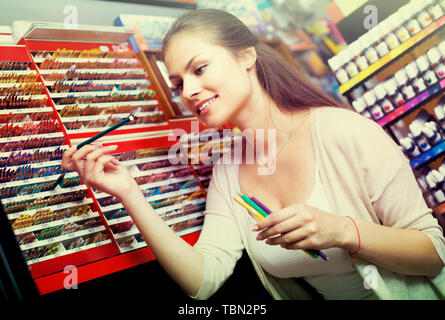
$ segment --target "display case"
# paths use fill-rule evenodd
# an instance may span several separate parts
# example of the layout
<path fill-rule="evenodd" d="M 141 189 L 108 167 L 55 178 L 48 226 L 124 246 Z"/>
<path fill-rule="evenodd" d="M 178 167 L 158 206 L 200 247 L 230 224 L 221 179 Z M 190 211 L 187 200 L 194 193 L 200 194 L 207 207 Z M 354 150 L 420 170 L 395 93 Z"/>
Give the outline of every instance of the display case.
<path fill-rule="evenodd" d="M 182 159 L 183 154 L 169 155 L 170 146 L 180 143 L 178 136 L 172 135 L 175 123 L 170 123 L 149 76 L 127 41 L 132 34 L 121 28 L 103 30 L 83 28 L 73 30 L 54 25 L 42 27 L 37 25 L 30 28 L 17 46 L 3 46 L 0 55 L 0 122 L 1 200 L 5 213 L 33 280 L 40 294 L 45 294 L 65 288 L 66 268 L 76 268 L 79 283 L 120 271 L 155 259 L 131 218 L 119 202 L 111 196 L 82 184 L 76 172 L 67 172 L 60 186 L 54 184 L 62 172 L 60 165 L 63 151 L 108 128 L 131 113 L 137 118 L 98 140 L 105 145 L 114 144 L 118 146 L 113 155 L 129 168 L 147 200 L 178 235 L 192 245 L 196 242 L 202 226 L 206 192 L 203 183 L 209 176 L 199 176 L 199 171 L 187 158 L 175 164 L 174 158 Z M 187 122 L 176 122 L 182 129 L 187 127 Z"/>
<path fill-rule="evenodd" d="M 355 111 L 375 121 L 394 139 L 409 160 L 414 173 L 423 192 L 426 202 L 432 209 L 440 224 L 444 227 L 445 197 L 444 191 L 445 147 L 444 141 L 445 135 L 443 103 L 444 103 L 445 69 L 443 62 L 445 61 L 445 3 L 441 1 L 412 1 L 403 5 L 374 27 L 348 45 L 348 46 L 328 61 L 340 85 L 339 90 L 348 100 Z"/>

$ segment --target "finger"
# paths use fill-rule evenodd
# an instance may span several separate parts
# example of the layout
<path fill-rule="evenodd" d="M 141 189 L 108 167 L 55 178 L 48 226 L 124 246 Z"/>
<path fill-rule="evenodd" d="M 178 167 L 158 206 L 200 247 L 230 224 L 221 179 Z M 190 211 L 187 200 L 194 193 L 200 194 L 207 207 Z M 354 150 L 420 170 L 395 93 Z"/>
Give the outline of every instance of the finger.
<path fill-rule="evenodd" d="M 296 242 L 301 241 L 307 238 L 307 233 L 301 228 L 299 229 L 293 230 L 291 231 L 275 237 L 267 238 L 266 243 L 270 245 L 287 245 L 292 244 Z"/>
<path fill-rule="evenodd" d="M 92 175 L 95 177 L 99 174 L 103 172 L 105 168 L 112 169 L 118 169 L 119 167 L 120 166 L 115 164 L 116 159 L 109 155 L 105 155 L 101 157 L 95 162 L 93 167 L 91 171 Z"/>
<path fill-rule="evenodd" d="M 291 216 L 290 212 L 277 211 L 279 212 L 271 214 L 257 222 L 256 227 L 257 225 L 257 230 L 261 230 L 267 228 L 268 228 L 281 222 L 291 217 Z"/>
<path fill-rule="evenodd" d="M 296 229 L 300 228 L 303 224 L 296 216 L 291 216 L 291 217 L 268 228 L 261 232 L 257 235 L 257 240 L 267 239 L 268 238 L 272 237 L 289 232 Z"/>
<path fill-rule="evenodd" d="M 72 155 L 77 151 L 76 147 L 72 147 L 68 149 L 62 154 L 62 162 L 61 166 L 62 170 L 72 171 L 74 168 L 72 161 Z"/>
<path fill-rule="evenodd" d="M 270 227 L 287 219 L 292 216 L 294 216 L 300 212 L 304 212 L 305 208 L 304 205 L 298 204 L 294 204 L 292 205 L 287 207 L 275 213 L 273 213 L 269 215 L 268 216 L 257 223 L 257 226 L 259 230 Z"/>
<path fill-rule="evenodd" d="M 84 165 L 84 170 L 85 174 L 90 174 L 93 169 L 94 166 L 96 161 L 106 154 L 115 150 L 116 150 L 117 146 L 116 145 L 113 145 L 109 146 L 94 150 L 91 151 L 85 156 L 86 158 Z M 111 160 L 107 158 L 107 162 Z"/>
<path fill-rule="evenodd" d="M 77 149 L 77 153 L 76 151 L 72 156 L 72 159 L 75 161 L 84 160 L 87 155 L 91 152 L 100 148 L 98 145 L 92 144 L 88 144 L 79 149 Z"/>

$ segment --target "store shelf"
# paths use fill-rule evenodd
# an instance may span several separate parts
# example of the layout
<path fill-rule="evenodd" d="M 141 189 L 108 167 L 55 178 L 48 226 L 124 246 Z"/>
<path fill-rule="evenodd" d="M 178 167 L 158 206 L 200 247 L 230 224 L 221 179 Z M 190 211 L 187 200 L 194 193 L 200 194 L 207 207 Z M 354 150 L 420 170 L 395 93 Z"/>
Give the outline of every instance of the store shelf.
<path fill-rule="evenodd" d="M 99 91 L 95 91 L 73 92 L 51 93 L 50 92 L 50 96 L 52 99 L 61 98 L 73 97 L 88 96 L 95 96 L 93 97 L 102 96 L 107 96 L 111 94 L 117 94 L 134 95 L 138 95 L 143 93 L 147 91 L 148 90 L 141 89 L 137 89 L 139 90 L 117 90 Z"/>
<path fill-rule="evenodd" d="M 427 151 L 421 154 L 421 155 L 410 161 L 410 164 L 413 169 L 415 169 L 425 164 L 431 160 L 441 155 L 445 154 L 445 141 L 436 145 Z"/>
<path fill-rule="evenodd" d="M 73 192 L 76 191 L 85 190 L 88 188 L 84 185 L 80 185 L 78 186 L 71 187 L 65 188 L 61 188 L 59 185 L 58 187 L 51 191 L 41 192 L 33 194 L 18 196 L 11 198 L 7 198 L 1 200 L 5 204 L 12 202 L 24 200 L 28 200 L 49 196 L 60 194 Z"/>
<path fill-rule="evenodd" d="M 36 148 L 23 150 L 21 151 L 28 153 L 34 153 L 39 151 L 44 152 L 48 151 L 51 152 L 56 150 L 59 148 L 62 150 L 68 149 L 68 146 L 64 145 L 59 145 L 61 146 L 56 146 L 40 148 Z M 5 157 L 9 157 L 11 154 L 20 152 L 20 150 L 15 150 L 13 151 L 8 151 L 0 152 L 0 158 Z"/>
<path fill-rule="evenodd" d="M 65 62 L 82 63 L 86 62 L 103 63 L 110 63 L 110 64 L 118 62 L 128 62 L 139 63 L 139 60 L 135 58 L 53 58 L 49 57 L 45 58 L 38 57 L 34 57 L 33 59 L 36 64 L 42 63 L 44 61 L 48 59 L 49 60 L 59 62 Z"/>
<path fill-rule="evenodd" d="M 99 226 L 97 227 L 91 228 L 74 232 L 59 236 L 50 238 L 45 240 L 37 240 L 33 242 L 26 244 L 20 245 L 20 248 L 23 252 L 23 250 L 27 250 L 32 248 L 41 247 L 47 245 L 56 243 L 86 235 L 106 230 L 104 226 Z"/>
<path fill-rule="evenodd" d="M 441 28 L 445 22 L 445 15 L 444 15 L 416 34 L 404 42 L 374 63 L 354 77 L 349 80 L 345 84 L 340 85 L 339 90 L 341 94 L 345 94 L 359 84 L 378 73 L 380 71 L 401 56 L 407 53 L 413 49 L 418 46 Z"/>
<path fill-rule="evenodd" d="M 46 139 L 51 138 L 55 138 L 64 137 L 63 133 L 61 132 L 57 132 L 53 133 L 49 133 L 32 135 L 15 136 L 11 137 L 0 138 L 0 143 L 4 143 L 11 142 L 22 141 L 25 137 L 26 139 L 37 138 L 44 138 Z"/>
<path fill-rule="evenodd" d="M 394 110 L 381 119 L 376 122 L 382 126 L 386 126 L 390 124 L 404 116 L 409 112 L 425 104 L 426 101 L 435 96 L 439 94 L 444 92 L 445 84 L 445 79 L 443 79 L 439 82 L 421 93 L 420 94 Z"/>
<path fill-rule="evenodd" d="M 194 192 L 200 190 L 200 186 L 195 186 L 197 187 L 193 187 L 177 190 L 178 191 L 168 192 L 148 197 L 146 197 L 147 202 L 162 200 L 168 198 L 186 194 Z M 123 206 L 120 202 L 116 204 L 108 206 L 101 206 L 102 213 L 103 212 L 107 212 L 109 211 L 123 208 Z"/>
<path fill-rule="evenodd" d="M 85 84 L 90 83 L 94 85 L 109 85 L 132 84 L 140 84 L 149 85 L 150 83 L 148 80 L 144 79 L 118 79 L 104 80 L 96 79 L 94 80 L 66 80 L 48 81 L 44 81 L 45 86 L 51 86 L 56 84 L 69 85 L 75 84 L 73 85 Z"/>
<path fill-rule="evenodd" d="M 145 70 L 144 70 L 140 68 L 124 68 L 102 69 L 77 69 L 76 67 L 75 71 L 78 73 L 126 73 L 145 74 Z M 46 75 L 54 73 L 58 73 L 65 74 L 68 72 L 74 70 L 72 69 L 41 69 L 37 68 L 37 69 L 41 75 Z"/>
<path fill-rule="evenodd" d="M 67 202 L 51 206 L 47 206 L 47 207 L 17 212 L 8 214 L 7 216 L 9 220 L 13 220 L 18 218 L 22 215 L 33 215 L 37 213 L 39 211 L 43 209 L 54 211 L 57 211 L 66 209 L 74 207 L 78 207 L 83 205 L 92 204 L 93 200 L 90 198 L 84 198 L 84 199 L 76 201 Z"/>
<path fill-rule="evenodd" d="M 15 229 L 14 232 L 15 235 L 23 234 L 55 226 L 81 221 L 93 218 L 99 217 L 99 216 L 98 212 L 95 212 L 91 211 L 87 213 L 82 215 L 69 217 L 70 218 L 65 218 L 41 224 L 34 225 L 29 227 Z"/>
<path fill-rule="evenodd" d="M 2 188 L 13 187 L 22 186 L 30 184 L 35 184 L 53 181 L 57 180 L 59 178 L 60 174 L 48 176 L 41 177 L 28 179 L 24 180 L 12 181 L 4 183 L 0 183 Z M 74 177 L 78 177 L 78 173 L 70 172 L 65 175 L 66 178 Z M 60 159 L 59 161 L 53 161 L 58 163 L 56 164 L 60 166 Z M 13 167 L 9 167 L 7 168 L 11 168 Z"/>
<path fill-rule="evenodd" d="M 75 106 L 78 108 L 95 107 L 100 108 L 104 108 L 126 106 L 158 106 L 159 104 L 157 100 L 139 100 L 135 101 L 128 101 L 116 102 L 94 103 L 72 104 L 55 105 L 55 109 L 58 111 L 70 106 Z"/>
<path fill-rule="evenodd" d="M 63 250 L 60 252 L 56 252 L 55 254 L 46 256 L 39 258 L 27 261 L 27 264 L 30 265 L 46 261 L 50 259 L 58 258 L 70 254 L 90 249 L 99 247 L 108 244 L 112 242 L 111 238 L 103 241 L 82 246 L 72 249 L 67 250 Z"/>
<path fill-rule="evenodd" d="M 25 113 L 27 114 L 32 113 L 36 113 L 53 112 L 53 109 L 50 107 L 43 107 L 39 108 L 35 108 L 17 109 L 6 109 L 0 110 L 0 114 L 8 114 L 12 113 L 17 114 Z"/>

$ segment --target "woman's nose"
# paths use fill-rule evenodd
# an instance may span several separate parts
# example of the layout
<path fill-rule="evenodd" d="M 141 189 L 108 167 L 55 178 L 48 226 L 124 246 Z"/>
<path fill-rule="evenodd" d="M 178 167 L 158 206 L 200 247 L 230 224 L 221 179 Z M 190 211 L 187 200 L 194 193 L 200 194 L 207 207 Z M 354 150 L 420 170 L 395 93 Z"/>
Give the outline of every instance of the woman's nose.
<path fill-rule="evenodd" d="M 183 93 L 184 98 L 191 99 L 195 97 L 201 90 L 201 86 L 198 80 L 199 79 L 190 78 L 188 79 L 184 79 L 183 82 L 183 90 L 182 95 Z"/>

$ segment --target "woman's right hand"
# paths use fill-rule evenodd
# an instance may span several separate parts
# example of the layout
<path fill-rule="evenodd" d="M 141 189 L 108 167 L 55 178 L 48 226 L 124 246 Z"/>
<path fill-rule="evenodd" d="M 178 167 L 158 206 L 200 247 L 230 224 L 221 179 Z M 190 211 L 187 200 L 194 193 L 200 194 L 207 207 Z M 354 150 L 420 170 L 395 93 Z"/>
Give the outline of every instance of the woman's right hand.
<path fill-rule="evenodd" d="M 80 179 L 86 184 L 94 188 L 115 196 L 120 199 L 134 190 L 139 190 L 137 184 L 125 166 L 121 164 L 117 159 L 107 153 L 113 152 L 118 147 L 114 145 L 103 147 L 96 145 L 86 145 L 78 150 L 75 146 L 64 152 L 62 159 L 62 169 L 65 170 L 78 172 Z"/>

